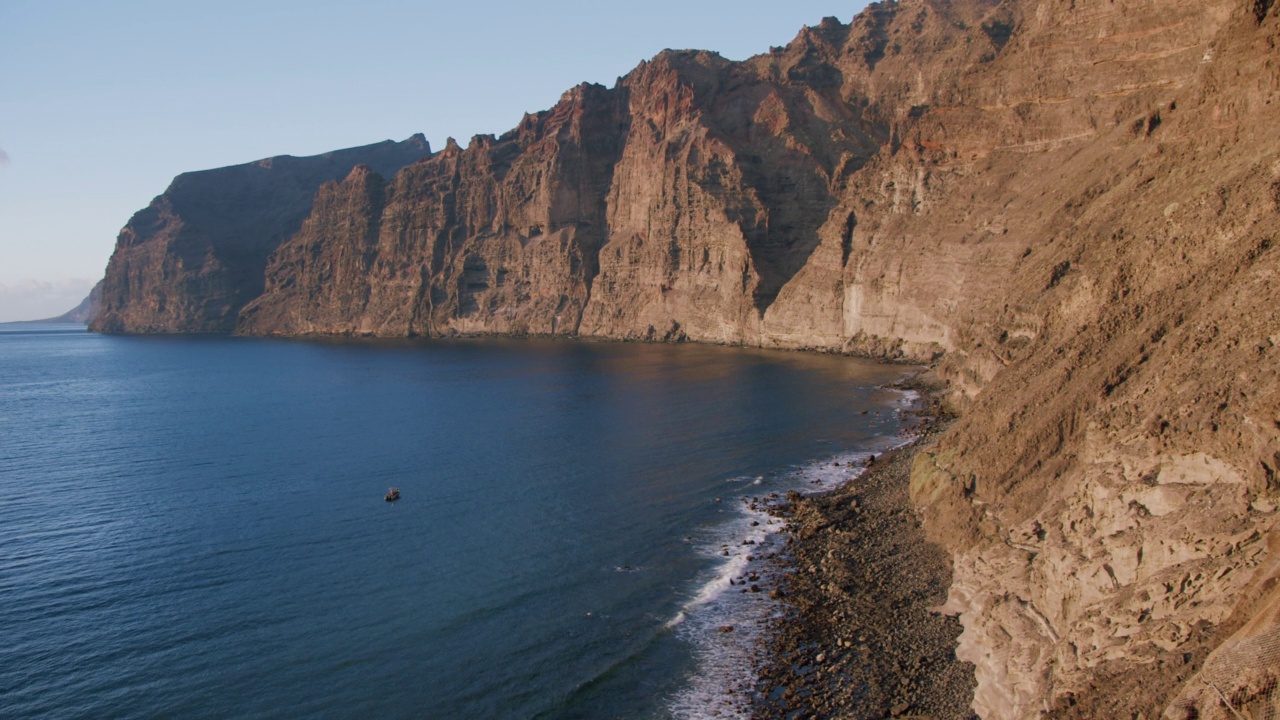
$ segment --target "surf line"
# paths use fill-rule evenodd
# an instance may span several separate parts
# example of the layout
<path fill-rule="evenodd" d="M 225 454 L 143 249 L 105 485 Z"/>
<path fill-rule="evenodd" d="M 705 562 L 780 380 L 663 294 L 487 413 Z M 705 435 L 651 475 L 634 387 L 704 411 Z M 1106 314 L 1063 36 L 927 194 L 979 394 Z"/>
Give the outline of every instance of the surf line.
<path fill-rule="evenodd" d="M 666 626 L 693 647 L 695 669 L 684 687 L 671 698 L 667 706 L 672 717 L 682 720 L 749 719 L 759 669 L 756 651 L 771 623 L 784 617 L 789 609 L 777 587 L 781 574 L 788 570 L 772 560 L 784 551 L 786 522 L 776 511 L 791 493 L 813 495 L 828 492 L 855 480 L 865 472 L 868 459 L 913 441 L 910 429 L 905 427 L 897 436 L 877 438 L 868 449 L 843 452 L 772 477 L 736 478 L 729 482 L 746 486 L 733 518 L 713 529 L 709 540 L 700 547 L 705 555 L 723 559 Z M 899 417 L 919 406 L 919 394 L 901 390 L 902 395 L 892 407 Z M 751 494 L 751 488 L 759 488 L 762 494 Z"/>

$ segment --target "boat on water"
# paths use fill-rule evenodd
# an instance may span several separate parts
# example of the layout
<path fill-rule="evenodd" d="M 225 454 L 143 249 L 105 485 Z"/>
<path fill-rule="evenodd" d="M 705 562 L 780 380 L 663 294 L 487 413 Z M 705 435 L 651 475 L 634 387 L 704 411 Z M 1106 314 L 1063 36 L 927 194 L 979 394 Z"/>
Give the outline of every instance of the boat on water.
<path fill-rule="evenodd" d="M 400 499 L 400 492 L 397 488 L 391 487 L 385 496 L 385 500 L 388 502 L 392 502 L 396 501 Z"/>

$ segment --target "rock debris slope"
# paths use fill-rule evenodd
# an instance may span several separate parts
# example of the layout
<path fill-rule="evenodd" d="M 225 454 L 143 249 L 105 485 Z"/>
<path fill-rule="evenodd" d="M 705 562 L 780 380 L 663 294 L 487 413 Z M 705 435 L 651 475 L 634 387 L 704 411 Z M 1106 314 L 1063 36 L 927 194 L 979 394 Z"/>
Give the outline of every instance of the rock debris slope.
<path fill-rule="evenodd" d="M 961 420 L 915 461 L 911 491 L 933 537 L 953 554 L 955 573 L 947 607 L 965 623 L 959 653 L 978 667 L 974 709 L 984 717 L 1226 718 L 1277 710 L 1280 636 L 1280 410 L 1277 233 L 1280 229 L 1280 11 L 1268 0 L 906 0 L 873 4 L 846 25 L 830 18 L 803 31 L 791 44 L 739 63 L 705 52 L 663 52 L 608 88 L 583 84 L 501 137 L 481 136 L 431 155 L 423 143 L 341 152 L 320 171 L 249 166 L 183 176 L 123 231 L 105 281 L 97 330 L 397 336 L 502 333 L 699 341 L 832 350 L 931 363 Z"/>

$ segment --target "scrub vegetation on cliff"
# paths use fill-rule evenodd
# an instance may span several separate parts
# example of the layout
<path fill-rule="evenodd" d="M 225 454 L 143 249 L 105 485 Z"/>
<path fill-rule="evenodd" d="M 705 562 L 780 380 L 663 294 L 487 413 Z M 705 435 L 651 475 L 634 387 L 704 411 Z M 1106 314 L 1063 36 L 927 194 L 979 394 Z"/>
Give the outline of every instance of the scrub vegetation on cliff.
<path fill-rule="evenodd" d="M 905 0 L 873 4 L 847 24 L 827 18 L 785 46 L 739 63 L 708 52 L 664 51 L 608 88 L 583 84 L 501 137 L 483 136 L 432 153 L 420 139 L 332 153 L 326 160 L 290 158 L 182 176 L 122 231 L 92 328 L 112 332 L 236 332 L 248 334 L 418 336 L 498 333 L 696 341 L 829 350 L 929 363 L 958 422 L 916 457 L 909 489 L 929 535 L 949 552 L 954 566 L 948 605 L 965 626 L 958 654 L 976 665 L 975 711 L 983 717 L 1208 718 L 1273 717 L 1280 634 L 1280 386 L 1280 247 L 1280 9 L 1259 0 Z"/>

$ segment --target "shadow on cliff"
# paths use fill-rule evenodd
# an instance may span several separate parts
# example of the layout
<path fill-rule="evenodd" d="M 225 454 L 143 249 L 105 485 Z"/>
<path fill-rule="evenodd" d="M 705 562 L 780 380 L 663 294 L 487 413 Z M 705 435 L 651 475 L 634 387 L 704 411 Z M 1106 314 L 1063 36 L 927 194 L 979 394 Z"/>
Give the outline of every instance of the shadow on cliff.
<path fill-rule="evenodd" d="M 838 62 L 850 37 L 850 27 L 829 17 L 817 26 L 804 28 L 791 44 L 745 62 L 727 65 L 704 103 L 713 134 L 733 148 L 737 155 L 737 166 L 755 212 L 742 212 L 737 220 L 745 237 L 759 279 L 752 293 L 752 303 L 762 316 L 782 290 L 808 263 L 811 255 L 823 241 L 822 228 L 834 219 L 832 215 L 846 192 L 848 179 L 878 152 L 887 133 L 844 100 L 841 93 L 847 79 Z M 841 235 L 842 261 L 846 261 L 855 220 L 852 213 L 836 220 Z"/>

